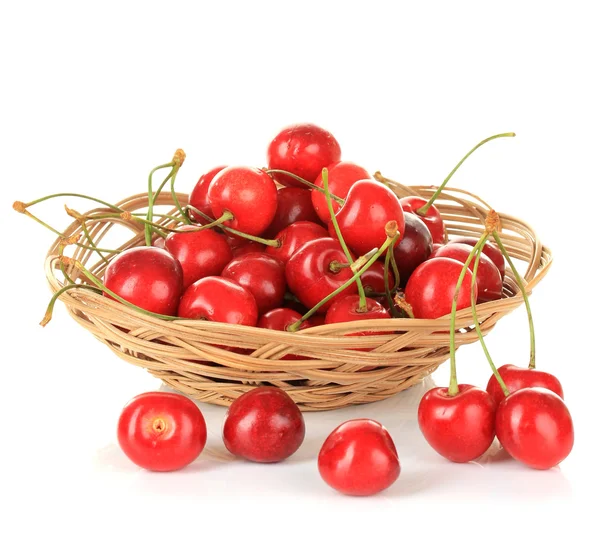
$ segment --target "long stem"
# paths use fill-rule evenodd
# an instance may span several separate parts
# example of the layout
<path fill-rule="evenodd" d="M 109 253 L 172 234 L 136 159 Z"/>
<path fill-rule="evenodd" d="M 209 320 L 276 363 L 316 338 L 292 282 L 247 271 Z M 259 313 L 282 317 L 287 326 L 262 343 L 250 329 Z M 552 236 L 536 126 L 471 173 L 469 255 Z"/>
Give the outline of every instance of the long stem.
<path fill-rule="evenodd" d="M 428 212 L 427 211 L 435 201 L 451 178 L 470 155 L 483 145 L 492 140 L 503 137 L 514 137 L 516 133 L 512 132 L 507 133 L 503 133 L 492 136 L 481 141 L 468 152 L 453 169 L 429 200 L 424 206 L 417 210 L 417 214 L 424 215 Z"/>
<path fill-rule="evenodd" d="M 524 283 L 513 262 L 510 256 L 506 250 L 497 231 L 493 231 L 493 236 L 497 244 L 508 263 L 515 277 L 518 286 L 521 291 L 527 312 L 530 334 L 530 354 L 529 369 L 535 369 L 536 365 L 535 334 L 532 312 Z"/>
<path fill-rule="evenodd" d="M 156 167 L 151 170 L 148 177 L 148 204 L 147 221 L 152 222 L 153 218 L 153 204 L 154 200 L 153 187 L 153 176 L 156 171 L 167 168 L 171 168 L 171 172 L 169 174 L 169 179 L 173 172 L 174 164 L 171 160 L 171 162 Z M 149 225 L 148 222 L 145 226 L 145 238 L 147 247 L 152 245 L 152 230 L 151 223 Z"/>
<path fill-rule="evenodd" d="M 376 252 L 351 278 L 320 301 L 296 322 L 288 327 L 288 331 L 294 332 L 298 330 L 301 324 L 315 313 L 326 303 L 334 297 L 346 289 L 356 281 L 385 251 L 389 246 L 397 235 L 397 224 L 393 236 L 388 236 L 383 244 Z"/>
<path fill-rule="evenodd" d="M 335 230 L 336 235 L 340 243 L 349 264 L 353 262 L 352 256 L 342 234 L 336 217 L 331 198 L 331 193 L 329 189 L 328 174 L 327 168 L 322 168 L 322 177 L 326 201 L 332 224 Z M 360 278 L 356 280 L 359 298 L 359 303 L 358 312 L 365 312 L 367 309 L 367 303 L 364 288 Z"/>
<path fill-rule="evenodd" d="M 268 175 L 280 173 L 293 178 L 299 182 L 310 188 L 318 191 L 325 195 L 325 189 L 318 186 L 304 179 L 293 173 L 284 170 L 274 169 L 264 170 Z M 343 205 L 345 201 L 344 199 L 331 193 L 331 196 L 338 204 Z"/>
<path fill-rule="evenodd" d="M 94 242 L 84 221 L 81 221 L 81 226 L 84 234 L 89 243 L 90 246 L 96 251 L 103 261 L 104 263 L 108 263 L 109 261 L 108 260 L 98 248 Z M 62 251 L 61 254 L 62 256 Z"/>
<path fill-rule="evenodd" d="M 390 245 L 387 250 L 384 265 L 384 282 L 385 294 L 392 316 L 397 317 L 399 316 L 392 297 L 392 292 L 395 292 L 399 284 L 399 273 L 394 257 L 393 252 L 395 245 L 399 238 L 399 236 L 397 236 Z M 389 270 L 390 260 L 394 273 L 394 289 L 389 289 Z"/>
<path fill-rule="evenodd" d="M 454 396 L 459 393 L 456 370 L 456 357 L 455 338 L 456 314 L 458 298 L 462 284 L 470 263 L 475 255 L 478 248 L 484 243 L 488 235 L 487 230 L 481 237 L 470 253 L 465 262 L 459 276 L 456 286 L 453 298 L 450 321 L 450 367 L 451 371 L 450 384 L 448 389 L 448 393 L 450 396 Z"/>
<path fill-rule="evenodd" d="M 52 194 L 35 200 L 28 203 L 24 203 L 16 202 L 13 206 L 17 211 L 22 212 L 16 207 L 21 205 L 26 208 L 33 206 L 39 203 L 53 198 L 62 197 L 75 197 L 93 201 L 108 207 L 117 211 L 123 210 L 115 205 L 106 202 L 96 198 L 82 194 L 72 193 L 58 193 L 56 194 Z M 20 203 L 20 205 L 16 204 Z"/>
<path fill-rule="evenodd" d="M 485 241 L 477 251 L 472 273 L 471 292 L 471 309 L 475 327 L 480 343 L 492 371 L 505 395 L 508 396 L 509 392 L 492 359 L 486 344 L 481 330 L 477 313 L 475 292 L 476 288 L 476 279 L 479 263 L 485 245 Z"/>
<path fill-rule="evenodd" d="M 175 189 L 175 180 L 176 180 L 179 168 L 176 168 L 175 172 L 172 177 L 170 185 L 171 187 L 171 193 L 173 201 L 179 213 L 186 222 L 187 225 L 192 223 L 188 217 L 187 213 L 183 209 L 178 199 Z"/>
<path fill-rule="evenodd" d="M 97 293 L 103 292 L 100 290 L 85 284 L 76 284 L 72 283 L 63 287 L 54 294 L 51 299 L 48 305 L 47 309 L 43 318 L 40 324 L 43 327 L 49 323 L 52 318 L 53 310 L 58 297 L 67 291 L 76 288 L 85 288 Z"/>

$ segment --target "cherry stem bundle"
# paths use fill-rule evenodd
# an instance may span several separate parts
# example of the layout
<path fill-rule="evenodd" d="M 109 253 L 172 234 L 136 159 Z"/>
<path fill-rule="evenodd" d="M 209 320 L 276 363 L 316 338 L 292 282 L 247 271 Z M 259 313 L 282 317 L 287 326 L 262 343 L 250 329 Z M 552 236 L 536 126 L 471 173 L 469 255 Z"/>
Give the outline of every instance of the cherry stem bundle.
<path fill-rule="evenodd" d="M 322 188 L 311 182 L 304 179 L 293 173 L 284 170 L 274 169 L 266 169 L 265 172 L 270 175 L 273 174 L 282 174 L 290 177 L 295 179 L 295 180 L 311 189 L 317 190 L 326 196 L 325 188 Z M 334 199 L 338 204 L 343 205 L 345 201 L 344 199 L 334 194 L 330 194 L 332 199 Z"/>
<path fill-rule="evenodd" d="M 490 141 L 498 138 L 507 137 L 513 137 L 517 134 L 513 132 L 508 132 L 495 135 L 487 138 L 481 141 L 475 146 L 461 159 L 434 193 L 426 204 L 416 211 L 419 215 L 424 216 L 428 210 L 438 197 L 449 181 L 455 173 L 468 158 L 468 157 L 480 147 Z"/>

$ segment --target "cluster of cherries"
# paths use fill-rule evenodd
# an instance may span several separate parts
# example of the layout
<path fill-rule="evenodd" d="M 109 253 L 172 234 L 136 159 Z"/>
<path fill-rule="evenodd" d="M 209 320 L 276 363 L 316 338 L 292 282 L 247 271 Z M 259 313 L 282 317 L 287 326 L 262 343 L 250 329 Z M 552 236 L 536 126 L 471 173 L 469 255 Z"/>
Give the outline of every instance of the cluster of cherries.
<path fill-rule="evenodd" d="M 473 461 L 487 450 L 495 436 L 512 456 L 535 468 L 551 468 L 567 456 L 573 445 L 573 427 L 558 379 L 550 374 L 536 370 L 533 325 L 526 289 L 500 239 L 497 215 L 491 210 L 483 236 L 448 239 L 443 219 L 433 203 L 455 172 L 477 148 L 495 138 L 512 137 L 513 133 L 498 134 L 480 142 L 462 158 L 429 200 L 413 196 L 398 198 L 378 171 L 373 177 L 362 167 L 341 159 L 341 148 L 331 133 L 313 124 L 300 124 L 282 130 L 267 147 L 267 168 L 235 166 L 216 167 L 200 177 L 183 207 L 175 193 L 175 180 L 186 155 L 179 149 L 171 162 L 154 168 L 148 178 L 148 211 L 134 214 L 94 198 L 75 194 L 56 194 L 28 203 L 15 202 L 14 207 L 62 236 L 61 249 L 75 243 L 98 253 L 118 253 L 107 262 L 102 281 L 76 260 L 61 255 L 60 267 L 73 262 L 89 282 L 79 284 L 72 281 L 53 296 L 43 323 L 49 321 L 57 296 L 72 288 L 81 287 L 102 293 L 132 308 L 165 319 L 188 318 L 293 332 L 321 324 L 408 316 L 433 319 L 450 314 L 451 386 L 427 392 L 419 406 L 419 425 L 431 447 L 453 462 Z M 481 336 L 475 304 L 502 298 L 506 261 L 522 291 L 530 322 L 532 348 L 529 369 L 508 365 L 496 370 Z M 359 459 L 353 472 L 365 472 L 364 463 L 377 457 L 371 449 L 387 449 L 384 475 L 370 488 L 359 483 L 351 491 L 336 482 L 333 460 L 347 454 L 339 437 L 323 447 L 319 460 L 322 476 L 337 489 L 356 494 L 374 493 L 393 483 L 400 471 L 393 442 L 383 427 L 372 421 L 354 421 L 338 428 L 331 436 L 345 436 Z M 257 461 L 269 461 L 268 433 L 264 427 L 246 437 L 233 426 L 237 409 L 255 400 L 267 417 L 258 420 L 276 422 L 281 408 L 294 403 L 275 388 L 260 388 L 239 398 L 230 408 L 224 430 L 225 443 L 232 452 Z M 482 345 L 494 373 L 487 390 L 457 384 L 454 349 L 456 311 L 470 306 Z M 89 217 L 67 208 L 67 212 L 80 221 L 84 236 L 66 237 L 31 214 L 28 208 L 49 198 L 72 195 L 96 201 L 107 207 L 106 213 Z M 96 247 L 86 227 L 88 220 L 111 217 L 135 221 L 144 225 L 146 245 L 115 252 Z M 202 418 L 186 403 L 176 399 L 196 427 L 204 427 L 187 459 L 203 450 L 206 433 Z M 170 182 L 176 214 L 153 214 L 160 192 Z M 153 417 L 140 427 L 140 438 L 165 437 L 165 418 Z M 304 432 L 300 412 L 294 409 L 294 433 L 279 459 L 290 455 L 300 445 Z M 154 173 L 165 168 L 169 172 L 158 188 L 153 188 Z M 158 395 L 143 395 L 151 408 Z M 281 359 L 309 359 L 288 354 Z M 356 475 L 348 477 L 353 483 L 362 481 Z M 125 436 L 136 428 L 122 429 Z M 352 335 L 374 334 L 366 330 Z"/>

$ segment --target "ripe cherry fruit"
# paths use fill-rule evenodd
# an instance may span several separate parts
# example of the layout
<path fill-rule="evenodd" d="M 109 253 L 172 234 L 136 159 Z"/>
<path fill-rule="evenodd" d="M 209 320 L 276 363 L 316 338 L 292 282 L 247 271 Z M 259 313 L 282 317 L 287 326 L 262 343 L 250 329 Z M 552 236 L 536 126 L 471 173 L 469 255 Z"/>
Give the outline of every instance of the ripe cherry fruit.
<path fill-rule="evenodd" d="M 399 240 L 394 248 L 394 256 L 400 276 L 400 282 L 401 286 L 405 286 L 408 280 L 416 268 L 432 255 L 433 242 L 431 234 L 428 228 L 421 219 L 409 212 L 404 212 L 405 224 L 404 237 Z"/>
<path fill-rule="evenodd" d="M 257 327 L 267 329 L 282 331 L 287 331 L 289 327 L 295 324 L 301 319 L 302 315 L 298 312 L 292 309 L 282 307 L 280 308 L 273 309 L 265 313 L 258 321 Z M 293 354 L 286 354 L 280 359 L 287 360 L 294 360 L 313 359 Z M 311 321 L 305 321 L 300 324 L 298 331 L 312 326 Z M 313 320 L 313 316 L 310 320 Z"/>
<path fill-rule="evenodd" d="M 308 221 L 320 224 L 321 221 L 316 213 L 311 200 L 311 191 L 300 187 L 285 187 L 277 190 L 277 209 L 274 217 L 270 225 L 264 234 L 264 238 L 272 238 L 285 228 L 294 223 L 300 221 Z"/>
<path fill-rule="evenodd" d="M 303 417 L 299 408 L 285 391 L 274 387 L 259 387 L 243 394 L 233 402 L 226 413 L 223 428 L 223 438 L 226 448 L 233 454 L 251 461 L 267 463 L 278 462 L 287 458 L 296 452 L 304 440 L 305 434 L 305 426 Z"/>
<path fill-rule="evenodd" d="M 345 422 L 336 428 L 326 439 L 320 451 L 318 458 L 318 466 L 321 477 L 330 486 L 336 490 L 347 495 L 362 496 L 372 495 L 382 491 L 392 485 L 400 475 L 401 468 L 396 448 L 388 431 L 378 422 L 367 419 L 358 419 Z"/>
<path fill-rule="evenodd" d="M 434 243 L 445 243 L 446 237 L 445 226 L 441 215 L 438 209 L 433 204 L 428 208 L 425 214 L 421 214 L 417 211 L 429 203 L 423 198 L 415 196 L 408 196 L 400 199 L 401 206 L 405 212 L 413 214 L 420 219 L 426 225 L 429 230 Z"/>
<path fill-rule="evenodd" d="M 203 213 L 212 218 L 214 217 L 208 197 L 208 190 L 214 177 L 227 166 L 220 166 L 212 169 L 200 177 L 192 191 L 189 198 L 189 204 Z M 196 221 L 202 223 L 206 221 L 201 215 L 190 210 L 189 216 L 192 221 Z"/>
<path fill-rule="evenodd" d="M 503 254 L 498 247 L 488 241 L 485 244 L 483 250 L 483 254 L 487 256 L 497 267 L 500 273 L 502 280 L 504 280 L 505 272 L 505 262 Z M 475 246 L 479 238 L 471 237 L 458 237 L 450 239 L 449 243 L 454 243 L 467 244 L 471 246 Z"/>
<path fill-rule="evenodd" d="M 264 252 L 280 260 L 286 264 L 296 251 L 309 242 L 318 238 L 329 237 L 328 231 L 323 227 L 317 223 L 306 221 L 298 221 L 285 228 L 276 235 L 275 240 L 279 242 L 279 246 L 268 246 Z"/>

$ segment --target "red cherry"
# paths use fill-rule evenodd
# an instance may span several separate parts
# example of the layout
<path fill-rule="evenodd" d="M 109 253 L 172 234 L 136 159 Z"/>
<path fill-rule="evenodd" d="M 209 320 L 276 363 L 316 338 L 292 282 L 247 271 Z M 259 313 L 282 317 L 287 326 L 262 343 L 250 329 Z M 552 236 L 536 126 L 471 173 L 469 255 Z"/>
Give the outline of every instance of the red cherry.
<path fill-rule="evenodd" d="M 437 208 L 433 205 L 430 206 L 425 215 L 418 214 L 418 210 L 422 207 L 427 204 L 427 200 L 416 196 L 408 196 L 400 199 L 401 206 L 406 213 L 413 213 L 423 221 L 428 228 L 431 234 L 434 243 L 446 243 L 445 232 L 445 226 L 440 213 Z"/>
<path fill-rule="evenodd" d="M 287 331 L 289 327 L 301 319 L 302 315 L 296 311 L 288 308 L 276 308 L 265 313 L 259 320 L 257 326 L 261 328 L 282 331 Z M 285 360 L 295 360 L 312 359 L 294 354 L 286 354 L 280 359 Z M 312 324 L 308 319 L 307 321 L 302 322 L 298 330 L 305 329 L 312 326 Z M 309 319 L 313 320 L 314 316 Z"/>
<path fill-rule="evenodd" d="M 305 425 L 301 411 L 291 398 L 283 390 L 273 387 L 258 387 L 242 395 L 233 402 L 226 413 L 223 428 L 223 438 L 226 448 L 233 454 L 251 461 L 264 463 L 277 462 L 287 458 L 296 452 L 304 440 L 305 434 Z"/>
<path fill-rule="evenodd" d="M 318 456 L 318 466 L 321 477 L 330 486 L 336 490 L 347 495 L 364 496 L 372 495 L 382 491 L 392 485 L 400 475 L 401 468 L 396 448 L 388 431 L 378 422 L 367 419 L 354 419 L 346 422 L 335 428 L 325 441 Z"/>
<path fill-rule="evenodd" d="M 233 258 L 238 258 L 244 255 L 251 253 L 265 253 L 266 246 L 258 242 L 248 241 L 248 242 L 239 246 L 232 248 L 232 254 Z"/>
<path fill-rule="evenodd" d="M 386 239 L 385 225 L 390 221 L 396 221 L 401 240 L 404 232 L 404 215 L 398 199 L 392 191 L 384 185 L 373 180 L 360 180 L 351 187 L 342 208 L 337 212 L 336 217 L 341 233 L 349 248 L 359 255 L 363 255 L 380 246 Z M 329 232 L 331 236 L 337 236 L 330 221 L 329 226 Z"/>
<path fill-rule="evenodd" d="M 197 227 L 187 225 L 178 228 L 183 231 L 188 230 L 192 232 L 173 232 L 168 235 L 165 242 L 166 248 L 181 264 L 183 271 L 183 284 L 185 289 L 197 280 L 207 276 L 218 275 L 232 258 L 232 252 L 224 236 L 211 229 L 197 230 Z"/>
<path fill-rule="evenodd" d="M 384 263 L 380 261 L 375 261 L 363 274 L 361 277 L 361 281 L 366 292 L 381 293 L 385 293 L 385 277 L 384 279 L 385 268 Z M 391 266 L 388 271 L 388 277 L 389 289 L 393 288 L 394 282 L 394 278 Z"/>
<path fill-rule="evenodd" d="M 158 314 L 174 316 L 176 312 L 183 289 L 183 273 L 180 263 L 166 250 L 154 247 L 141 246 L 128 249 L 119 254 L 111 260 L 106 269 L 104 276 L 104 284 L 108 289 L 129 302 L 145 310 Z"/>
<path fill-rule="evenodd" d="M 268 246 L 264 252 L 280 260 L 286 264 L 296 251 L 309 242 L 318 238 L 329 237 L 328 231 L 321 226 L 313 222 L 295 222 L 278 233 L 275 238 L 280 243 L 280 247 Z"/>
<path fill-rule="evenodd" d="M 432 247 L 432 251 L 429 257 L 430 258 L 431 258 L 435 257 L 435 253 L 442 247 L 446 244 L 436 243 L 438 244 L 434 243 Z"/>
<path fill-rule="evenodd" d="M 492 443 L 494 438 L 495 404 L 487 392 L 472 385 L 458 384 L 459 393 L 453 396 L 448 395 L 448 388 L 434 388 L 425 393 L 419 405 L 418 412 L 418 420 L 419 426 L 425 438 L 432 448 L 444 457 L 451 461 L 461 463 L 472 461 L 484 454 Z"/>
<path fill-rule="evenodd" d="M 286 288 L 285 267 L 281 261 L 265 253 L 248 253 L 229 262 L 222 271 L 221 276 L 233 280 L 253 294 L 260 315 L 269 310 L 282 305 Z"/>
<path fill-rule="evenodd" d="M 323 315 L 316 315 L 316 314 L 312 316 L 306 321 L 309 323 L 309 327 L 314 327 L 322 325 L 326 324 L 325 323 L 325 316 Z"/>
<path fill-rule="evenodd" d="M 346 198 L 349 190 L 353 184 L 360 180 L 372 178 L 370 173 L 363 168 L 350 162 L 339 162 L 328 167 L 328 186 L 331 194 L 335 195 L 342 198 Z M 317 215 L 324 223 L 328 223 L 331 219 L 325 195 L 316 189 L 311 191 L 312 204 Z M 315 185 L 323 188 L 322 173 L 315 179 Z M 335 214 L 340 209 L 340 205 L 332 198 L 332 204 Z"/>
<path fill-rule="evenodd" d="M 375 300 L 370 298 L 366 298 L 366 311 L 359 311 L 360 303 L 360 299 L 359 295 L 353 294 L 334 299 L 325 316 L 325 324 L 357 321 L 361 320 L 390 318 L 390 314 L 380 303 Z M 363 336 L 383 334 L 387 332 L 364 331 L 348 334 L 352 336 Z"/>
<path fill-rule="evenodd" d="M 257 168 L 232 166 L 226 168 L 218 173 L 211 182 L 208 192 L 208 197 L 214 217 L 218 219 L 227 211 L 232 214 L 232 219 L 224 222 L 224 225 L 251 235 L 259 236 L 267 229 L 274 217 L 277 206 L 277 189 L 273 181 L 266 172 Z"/>
<path fill-rule="evenodd" d="M 281 231 L 293 223 L 300 221 L 308 221 L 320 224 L 320 220 L 312 205 L 311 196 L 311 191 L 298 187 L 284 187 L 277 190 L 277 210 L 273 219 L 269 227 L 264 233 L 264 237 L 269 238 L 273 238 Z"/>
<path fill-rule="evenodd" d="M 186 290 L 181 299 L 178 312 L 178 316 L 182 318 L 199 319 L 232 324 L 238 324 L 252 326 L 256 326 L 258 315 L 256 302 L 252 294 L 236 282 L 217 276 L 210 276 L 199 280 L 194 283 Z"/>
<path fill-rule="evenodd" d="M 332 292 L 341 286 L 353 276 L 352 270 L 348 267 L 333 271 L 331 265 L 334 261 L 338 263 L 347 263 L 345 254 L 338 240 L 331 238 L 319 238 L 309 242 L 295 252 L 286 265 L 286 277 L 290 290 L 307 308 L 312 308 Z M 340 297 L 357 292 L 356 284 L 352 284 L 338 295 Z M 318 311 L 322 313 L 326 312 L 332 303 L 328 300 Z"/>
<path fill-rule="evenodd" d="M 208 190 L 211 183 L 214 178 L 219 172 L 228 166 L 220 166 L 212 169 L 200 177 L 192 191 L 189 198 L 189 204 L 213 219 L 214 217 L 208 198 Z M 204 223 L 207 220 L 198 214 L 191 210 L 190 211 L 189 216 L 192 221 Z"/>
<path fill-rule="evenodd" d="M 413 273 L 406 284 L 405 293 L 405 298 L 412 308 L 416 318 L 435 319 L 451 313 L 452 309 L 452 303 L 456 287 L 463 265 L 459 261 L 445 257 L 438 257 L 423 262 Z M 469 307 L 471 302 L 471 289 L 472 273 L 468 268 L 460 288 L 457 303 L 457 310 Z M 477 285 L 475 285 L 476 290 L 475 294 L 477 298 Z"/>
<path fill-rule="evenodd" d="M 483 250 L 483 254 L 487 255 L 490 259 L 497 267 L 503 281 L 505 274 L 505 260 L 503 254 L 497 246 L 487 241 L 484 246 Z M 450 243 L 460 243 L 475 246 L 479 239 L 472 237 L 458 237 L 450 240 Z"/>
<path fill-rule="evenodd" d="M 413 271 L 422 263 L 430 257 L 433 247 L 433 243 L 430 231 L 420 218 L 411 213 L 407 212 L 404 214 L 405 220 L 405 226 L 404 237 L 396 243 L 394 250 L 394 256 L 400 275 L 401 285 L 405 285 Z"/>
<path fill-rule="evenodd" d="M 501 299 L 503 286 L 501 275 L 495 264 L 485 254 L 481 254 L 476 279 L 477 280 L 478 296 L 477 302 L 479 303 Z M 435 257 L 445 257 L 455 259 L 462 263 L 466 261 L 472 250 L 471 246 L 465 244 L 449 243 L 436 250 Z M 474 267 L 475 259 L 473 259 L 469 266 L 471 272 Z"/>
<path fill-rule="evenodd" d="M 279 169 L 293 173 L 310 182 L 314 182 L 321 172 L 323 168 L 341 160 L 341 150 L 337 141 L 331 133 L 313 124 L 296 124 L 284 129 L 273 139 L 268 148 L 267 155 L 267 161 L 270 169 Z M 282 174 L 274 174 L 275 180 L 285 186 L 302 186 L 292 178 Z"/>
<path fill-rule="evenodd" d="M 517 391 L 524 388 L 535 387 L 540 387 L 545 388 L 555 393 L 562 398 L 564 398 L 562 386 L 559 380 L 552 374 L 534 369 L 524 368 L 508 364 L 498 367 L 499 373 L 510 393 Z M 493 374 L 489 380 L 486 389 L 494 401 L 498 404 L 504 400 L 505 396 L 495 376 Z"/>
<path fill-rule="evenodd" d="M 503 448 L 515 459 L 533 468 L 542 470 L 552 468 L 564 460 L 572 450 L 574 439 L 574 432 L 572 419 L 568 409 L 563 400 L 555 393 L 544 388 L 534 387 L 520 389 L 506 397 L 498 406 L 496 416 L 496 434 Z"/>

